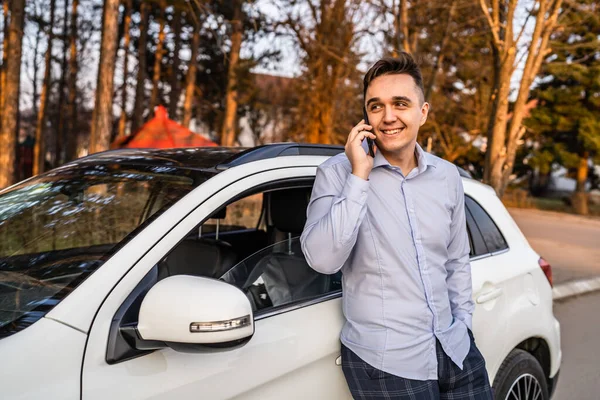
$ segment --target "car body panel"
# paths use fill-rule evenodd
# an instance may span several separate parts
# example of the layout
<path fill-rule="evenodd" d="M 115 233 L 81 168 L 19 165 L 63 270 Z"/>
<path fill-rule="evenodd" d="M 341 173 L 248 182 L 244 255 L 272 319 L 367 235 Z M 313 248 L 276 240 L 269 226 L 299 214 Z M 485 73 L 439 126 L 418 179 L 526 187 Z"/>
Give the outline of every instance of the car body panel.
<path fill-rule="evenodd" d="M 0 382 L 2 382 L 2 398 L 15 400 L 26 399 L 51 399 L 72 400 L 80 398 L 80 382 L 82 362 L 87 336 L 83 333 L 63 324 L 48 318 L 42 318 L 19 333 L 0 340 L 0 351 L 4 365 L 0 374 Z"/>

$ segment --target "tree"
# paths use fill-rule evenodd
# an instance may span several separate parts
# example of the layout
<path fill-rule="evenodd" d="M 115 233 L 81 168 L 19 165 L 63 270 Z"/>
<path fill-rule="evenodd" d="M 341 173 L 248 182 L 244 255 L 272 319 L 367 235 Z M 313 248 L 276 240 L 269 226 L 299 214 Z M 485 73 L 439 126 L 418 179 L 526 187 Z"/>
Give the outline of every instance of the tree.
<path fill-rule="evenodd" d="M 573 171 L 577 182 L 573 203 L 575 210 L 581 214 L 588 214 L 587 197 L 584 192 L 589 172 L 588 165 L 590 158 L 595 158 L 596 162 L 600 161 L 600 19 L 595 11 L 600 5 L 599 1 L 585 0 L 578 3 L 565 5 L 566 10 L 559 20 L 562 29 L 552 36 L 552 45 L 555 55 L 544 67 L 541 82 L 533 94 L 538 101 L 538 106 L 531 111 L 531 117 L 526 120 L 526 126 L 535 134 L 539 147 L 534 153 L 531 163 L 536 167 L 548 170 L 553 159 Z"/>
<path fill-rule="evenodd" d="M 47 116 L 47 111 L 49 100 L 49 93 L 51 82 L 52 58 L 52 53 L 54 37 L 54 29 L 56 1 L 50 0 L 50 19 L 47 26 L 48 32 L 47 48 L 45 58 L 45 67 L 39 109 L 37 116 L 37 123 L 35 135 L 34 160 L 33 169 L 33 175 L 37 175 L 43 172 L 44 168 L 46 152 L 45 139 L 44 134 L 46 126 Z"/>
<path fill-rule="evenodd" d="M 17 134 L 17 121 L 19 110 L 19 95 L 21 64 L 23 31 L 25 12 L 25 0 L 12 0 L 11 5 L 10 22 L 8 40 L 8 54 L 6 67 L 6 76 L 2 94 L 3 98 L 2 121 L 0 133 L 0 164 L 2 167 L 0 170 L 0 187 L 6 187 L 13 183 L 14 177 L 15 149 Z"/>
<path fill-rule="evenodd" d="M 242 0 L 233 0 L 234 5 L 233 18 L 230 22 L 231 36 L 231 42 L 229 56 L 227 92 L 225 96 L 226 100 L 225 115 L 221 133 L 221 145 L 226 146 L 234 146 L 236 139 L 236 125 L 237 119 L 238 95 L 237 80 L 239 56 L 242 42 L 243 28 L 242 16 L 243 18 L 242 8 L 243 4 Z"/>
<path fill-rule="evenodd" d="M 532 83 L 539 71 L 543 61 L 550 51 L 548 45 L 549 39 L 556 26 L 557 19 L 562 5 L 562 0 L 534 0 L 527 19 L 520 27 L 515 25 L 515 15 L 519 0 L 490 0 L 491 5 L 485 0 L 480 0 L 480 5 L 485 18 L 490 35 L 493 53 L 493 67 L 494 87 L 492 95 L 493 102 L 487 132 L 487 150 L 485 164 L 484 181 L 493 186 L 499 196 L 503 194 L 512 173 L 517 149 L 526 130 L 522 126 L 525 109 Z M 534 30 L 525 52 L 521 51 L 526 57 L 516 101 L 513 106 L 512 117 L 508 121 L 510 84 L 512 77 L 520 62 L 518 58 L 520 39 L 527 28 L 530 17 L 535 17 Z"/>
<path fill-rule="evenodd" d="M 303 13 L 293 1 L 287 2 L 281 7 L 284 26 L 291 31 L 302 52 L 303 72 L 297 87 L 299 102 L 294 129 L 292 135 L 299 140 L 304 140 L 311 143 L 337 143 L 342 141 L 352 126 L 351 121 L 359 121 L 361 113 L 361 97 L 360 80 L 356 66 L 360 58 L 354 47 L 357 35 L 356 22 L 365 16 L 361 14 L 360 0 L 321 0 L 317 2 L 307 0 L 301 4 L 308 11 Z"/>
<path fill-rule="evenodd" d="M 159 4 L 159 30 L 155 53 L 152 83 L 152 90 L 150 100 L 150 113 L 153 114 L 155 108 L 159 102 L 159 89 L 164 48 L 164 44 L 166 36 L 165 30 L 166 22 L 165 14 L 166 10 L 166 0 L 161 0 Z"/>
<path fill-rule="evenodd" d="M 69 75 L 67 91 L 68 91 L 67 110 L 68 121 L 67 126 L 66 154 L 64 159 L 69 160 L 76 158 L 77 144 L 77 138 L 75 128 L 75 123 L 77 112 L 76 108 L 77 98 L 77 82 L 78 72 L 77 49 L 78 15 L 78 10 L 79 0 L 72 0 L 71 11 L 71 16 L 69 38 L 69 62 L 68 73 Z"/>
<path fill-rule="evenodd" d="M 4 24 L 3 41 L 2 67 L 0 71 L 0 110 L 4 109 L 4 88 L 6 84 L 6 71 L 8 55 L 9 28 L 10 21 L 9 10 L 10 1 L 6 0 L 3 3 L 3 20 Z"/>
<path fill-rule="evenodd" d="M 32 70 L 32 77 L 31 81 L 32 91 L 32 104 L 33 114 L 37 122 L 39 93 L 38 83 L 39 69 L 39 64 L 38 60 L 40 52 L 40 43 L 41 45 L 44 26 L 43 19 L 41 15 L 41 11 L 39 9 L 39 4 L 36 2 L 33 6 L 34 10 L 33 15 L 29 18 L 36 23 L 36 33 L 33 52 L 33 57 L 29 60 L 25 59 L 26 70 Z M 30 61 L 31 65 L 28 65 Z"/>
<path fill-rule="evenodd" d="M 128 64 L 130 42 L 131 18 L 131 14 L 133 5 L 132 0 L 126 0 L 125 6 L 124 25 L 124 42 L 123 47 L 124 51 L 123 64 L 123 83 L 121 95 L 121 113 L 119 121 L 119 125 L 118 136 L 120 137 L 125 136 L 125 133 L 127 121 L 127 83 L 129 75 Z"/>
<path fill-rule="evenodd" d="M 143 125 L 144 118 L 145 91 L 147 60 L 147 42 L 148 34 L 149 12 L 149 4 L 143 0 L 140 5 L 140 17 L 138 45 L 138 63 L 135 101 L 132 116 L 131 132 L 134 133 Z"/>
<path fill-rule="evenodd" d="M 193 99 L 187 96 L 184 105 L 184 115 L 186 107 L 192 108 L 190 119 L 194 118 L 196 123 L 195 128 L 217 139 L 223 131 L 227 105 L 227 90 L 229 83 L 231 45 L 232 41 L 230 25 L 230 21 L 235 20 L 234 16 L 236 1 L 212 2 L 193 1 L 198 12 L 190 12 L 187 16 L 199 30 L 198 46 L 196 46 L 198 53 L 194 91 L 187 84 L 188 93 L 193 93 Z M 240 90 L 251 91 L 254 81 L 248 78 L 251 73 L 250 70 L 257 65 L 266 64 L 277 57 L 278 52 L 271 49 L 264 50 L 253 47 L 258 39 L 264 37 L 272 31 L 272 24 L 253 5 L 253 0 L 245 0 L 242 9 L 242 41 L 249 57 L 238 57 L 235 76 L 236 84 L 230 87 L 236 89 L 236 107 L 230 106 L 231 113 L 236 121 L 244 115 L 249 98 L 240 94 Z M 237 142 L 237 129 L 233 130 L 233 143 Z M 193 32 L 185 37 L 194 40 Z M 188 69 L 186 83 L 190 82 Z"/>
<path fill-rule="evenodd" d="M 189 127 L 192 115 L 193 100 L 195 96 L 196 86 L 196 81 L 198 58 L 198 53 L 200 45 L 200 34 L 199 29 L 194 22 L 191 46 L 191 55 L 188 64 L 188 70 L 186 76 L 186 84 L 184 105 L 182 123 L 186 128 Z"/>
<path fill-rule="evenodd" d="M 119 0 L 106 0 L 104 3 L 104 9 L 102 35 L 96 92 L 96 98 L 90 138 L 89 153 L 93 153 L 109 149 L 111 135 L 113 115 L 112 113 L 113 93 L 113 88 L 117 41 L 117 37 L 119 10 Z"/>
<path fill-rule="evenodd" d="M 65 128 L 67 117 L 66 113 L 67 109 L 67 105 L 65 103 L 66 87 L 66 80 L 68 73 L 68 68 L 67 59 L 69 44 L 68 46 L 69 34 L 69 1 L 65 0 L 64 3 L 62 38 L 62 48 L 61 71 L 58 88 L 59 88 L 58 111 L 58 123 L 56 124 L 55 143 L 55 153 L 54 166 L 58 166 L 65 162 L 65 148 L 64 144 L 66 135 L 65 134 Z"/>
<path fill-rule="evenodd" d="M 182 18 L 181 10 L 176 6 L 174 6 L 173 21 L 172 20 L 173 28 L 173 34 L 172 39 L 173 47 L 173 51 L 171 59 L 170 78 L 169 112 L 170 119 L 176 119 L 177 115 L 178 105 L 181 92 L 180 87 L 180 59 L 179 55 L 181 46 Z"/>

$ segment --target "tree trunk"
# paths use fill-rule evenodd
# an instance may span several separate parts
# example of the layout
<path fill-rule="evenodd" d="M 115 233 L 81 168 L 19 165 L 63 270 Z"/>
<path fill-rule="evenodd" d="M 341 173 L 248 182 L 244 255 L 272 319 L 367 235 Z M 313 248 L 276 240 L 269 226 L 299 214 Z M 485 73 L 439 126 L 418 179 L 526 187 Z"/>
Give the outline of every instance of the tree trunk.
<path fill-rule="evenodd" d="M 6 187 L 12 184 L 14 180 L 15 151 L 17 135 L 17 124 L 19 109 L 19 94 L 22 48 L 23 31 L 25 14 L 24 10 L 25 6 L 25 0 L 11 0 L 11 14 L 8 41 L 8 63 L 6 66 L 6 80 L 3 88 L 4 106 L 2 110 L 2 128 L 0 132 L 0 166 L 0 188 Z"/>
<path fill-rule="evenodd" d="M 37 121 L 38 114 L 39 110 L 38 111 L 39 89 L 38 84 L 39 66 L 37 62 L 39 53 L 39 47 L 42 37 L 42 30 L 39 24 L 36 33 L 36 39 L 34 48 L 33 63 L 32 70 L 33 68 L 33 79 L 32 83 L 33 97 L 32 106 L 36 120 Z M 37 19 L 40 15 L 35 15 Z"/>
<path fill-rule="evenodd" d="M 165 37 L 165 15 L 166 3 L 164 0 L 160 2 L 160 25 L 157 45 L 156 47 L 154 67 L 153 70 L 152 89 L 150 101 L 150 111 L 153 116 L 154 112 L 154 108 L 159 104 L 159 88 L 164 47 Z"/>
<path fill-rule="evenodd" d="M 70 34 L 69 65 L 68 95 L 67 118 L 68 121 L 66 130 L 67 134 L 66 145 L 67 147 L 65 157 L 66 160 L 71 160 L 77 158 L 78 135 L 75 129 L 76 123 L 77 80 L 78 70 L 77 56 L 78 6 L 79 0 L 72 0 L 71 10 Z"/>
<path fill-rule="evenodd" d="M 394 39 L 392 42 L 394 47 L 391 53 L 392 57 L 397 57 L 401 51 L 412 53 L 413 51 L 410 44 L 409 37 L 408 7 L 407 0 L 399 0 L 398 9 L 393 9 L 394 17 Z"/>
<path fill-rule="evenodd" d="M 63 32 L 63 47 L 61 65 L 61 74 L 59 82 L 59 95 L 58 108 L 59 112 L 57 128 L 55 136 L 55 155 L 54 166 L 56 167 L 64 163 L 65 122 L 66 118 L 66 107 L 64 103 L 65 97 L 65 88 L 67 72 L 67 60 L 68 16 L 69 1 L 65 0 L 64 5 Z"/>
<path fill-rule="evenodd" d="M 402 35 L 402 50 L 411 54 L 414 51 L 411 48 L 409 41 L 409 34 L 408 11 L 408 7 L 407 0 L 400 0 L 400 12 Z"/>
<path fill-rule="evenodd" d="M 588 159 L 589 161 L 589 152 L 585 151 L 580 157 L 577 172 L 577 179 L 576 190 L 574 194 L 573 192 L 572 202 L 575 212 L 581 215 L 586 215 L 589 213 L 588 200 L 588 196 L 585 190 L 585 185 L 587 181 L 589 170 Z"/>
<path fill-rule="evenodd" d="M 231 24 L 232 33 L 231 40 L 231 48 L 229 57 L 228 80 L 226 95 L 226 102 L 225 115 L 221 135 L 221 144 L 224 146 L 234 146 L 237 138 L 236 135 L 237 109 L 238 102 L 237 95 L 237 70 L 242 40 L 242 0 L 236 0 L 234 4 L 234 15 Z"/>
<path fill-rule="evenodd" d="M 95 110 L 95 115 L 92 119 L 92 128 L 90 140 L 89 154 L 109 149 L 111 135 L 113 115 L 112 111 L 113 97 L 113 88 L 116 52 L 118 27 L 119 7 L 119 0 L 106 0 L 104 7 L 103 30 L 101 45 L 101 50 L 98 71 L 98 78 L 96 92 Z"/>
<path fill-rule="evenodd" d="M 4 108 L 4 95 L 6 83 L 6 75 L 8 55 L 9 47 L 8 49 L 9 37 L 9 27 L 10 23 L 9 8 L 10 2 L 6 0 L 3 3 L 3 11 L 4 31 L 2 63 L 2 67 L 0 71 L 0 113 Z M 1 120 L 0 122 L 0 128 L 1 126 Z"/>
<path fill-rule="evenodd" d="M 169 115 L 171 119 L 176 119 L 179 100 L 181 93 L 179 79 L 179 70 L 180 60 L 179 56 L 181 40 L 181 31 L 182 27 L 181 20 L 181 12 L 175 9 L 174 18 L 174 25 L 173 29 L 174 33 L 174 48 L 172 68 L 171 75 L 169 109 Z"/>
<path fill-rule="evenodd" d="M 140 34 L 138 46 L 138 67 L 136 89 L 136 95 L 133 113 L 132 115 L 131 134 L 136 133 L 143 123 L 144 119 L 145 88 L 146 74 L 146 56 L 148 32 L 149 10 L 149 6 L 147 2 L 142 2 L 140 6 L 141 21 L 140 22 Z"/>
<path fill-rule="evenodd" d="M 515 53 L 514 48 L 513 51 L 506 54 L 498 52 L 494 52 L 494 75 L 495 79 L 494 98 L 488 128 L 488 138 L 485 163 L 484 176 L 484 180 L 494 187 L 500 196 L 499 190 L 502 180 L 503 167 L 506 156 L 506 148 L 505 146 L 509 104 L 510 84 Z"/>
<path fill-rule="evenodd" d="M 132 0 L 127 0 L 125 5 L 124 28 L 124 50 L 123 73 L 123 84 L 121 96 L 121 113 L 119 123 L 119 128 L 118 137 L 122 137 L 126 135 L 127 112 L 127 81 L 129 76 L 128 65 L 130 39 L 132 3 Z"/>
<path fill-rule="evenodd" d="M 198 51 L 200 44 L 200 35 L 198 27 L 195 26 L 191 46 L 191 55 L 188 67 L 186 85 L 185 99 L 184 104 L 182 125 L 188 128 L 192 117 L 193 101 L 195 97 L 197 63 Z"/>
<path fill-rule="evenodd" d="M 47 50 L 45 56 L 45 68 L 38 115 L 35 136 L 35 141 L 33 161 L 33 174 L 34 176 L 44 172 L 44 168 L 46 151 L 46 146 L 44 134 L 46 130 L 46 123 L 47 119 L 46 110 L 48 105 L 52 65 L 52 52 L 54 36 L 55 9 L 56 1 L 50 0 L 50 20 L 48 28 L 48 41 Z"/>

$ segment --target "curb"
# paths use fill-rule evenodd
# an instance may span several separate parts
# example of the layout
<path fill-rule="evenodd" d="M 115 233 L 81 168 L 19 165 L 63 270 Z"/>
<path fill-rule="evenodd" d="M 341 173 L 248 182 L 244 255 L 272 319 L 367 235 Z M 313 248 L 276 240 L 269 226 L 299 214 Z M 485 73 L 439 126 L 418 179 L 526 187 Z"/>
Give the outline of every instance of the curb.
<path fill-rule="evenodd" d="M 564 300 L 568 298 L 584 294 L 595 291 L 600 290 L 600 277 L 596 277 L 592 278 L 573 281 L 558 285 L 553 288 L 553 300 Z"/>

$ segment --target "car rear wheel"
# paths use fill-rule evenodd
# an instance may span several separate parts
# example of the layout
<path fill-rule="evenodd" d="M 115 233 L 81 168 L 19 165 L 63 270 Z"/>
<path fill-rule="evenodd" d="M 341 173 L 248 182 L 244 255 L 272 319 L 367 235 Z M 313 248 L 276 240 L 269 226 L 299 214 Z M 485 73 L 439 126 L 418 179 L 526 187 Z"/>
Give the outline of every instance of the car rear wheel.
<path fill-rule="evenodd" d="M 502 364 L 496 376 L 493 386 L 495 390 L 495 397 L 499 400 L 548 400 L 549 398 L 547 383 L 541 366 L 537 360 L 529 353 L 520 349 L 514 349 L 508 356 Z"/>

